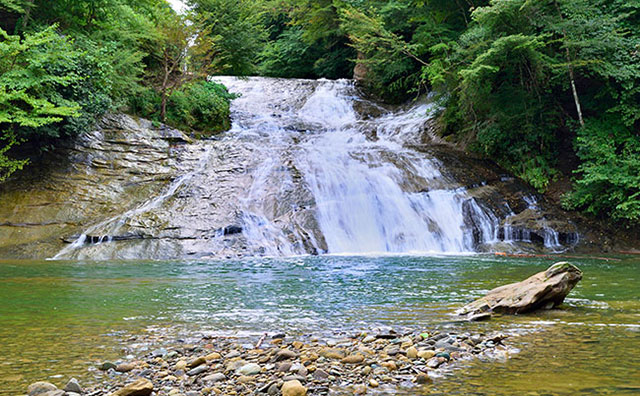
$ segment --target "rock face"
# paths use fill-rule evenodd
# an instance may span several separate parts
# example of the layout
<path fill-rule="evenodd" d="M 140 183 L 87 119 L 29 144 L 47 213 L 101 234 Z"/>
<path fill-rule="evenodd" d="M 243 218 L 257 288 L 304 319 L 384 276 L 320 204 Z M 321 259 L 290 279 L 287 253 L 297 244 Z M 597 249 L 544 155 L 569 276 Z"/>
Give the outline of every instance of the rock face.
<path fill-rule="evenodd" d="M 560 305 L 571 290 L 582 278 L 582 271 L 572 264 L 565 262 L 558 262 L 545 271 L 536 274 L 523 281 L 499 287 L 492 290 L 483 297 L 467 305 L 457 312 L 461 315 L 468 315 L 472 318 L 479 315 L 483 315 L 489 312 L 515 314 L 528 312 L 538 309 L 549 309 Z"/>

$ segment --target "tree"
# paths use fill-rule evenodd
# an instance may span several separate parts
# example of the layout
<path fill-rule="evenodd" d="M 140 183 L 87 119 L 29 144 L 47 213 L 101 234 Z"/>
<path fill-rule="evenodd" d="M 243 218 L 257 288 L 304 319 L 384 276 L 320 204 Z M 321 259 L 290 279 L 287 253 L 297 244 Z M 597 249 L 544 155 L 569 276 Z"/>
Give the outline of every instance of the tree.
<path fill-rule="evenodd" d="M 60 87 L 65 87 L 77 81 L 79 76 L 73 74 L 59 75 L 52 74 L 48 68 L 52 65 L 63 62 L 66 56 L 73 56 L 78 54 L 63 52 L 62 48 L 67 49 L 68 41 L 55 33 L 55 26 L 32 34 L 26 34 L 24 38 L 9 35 L 0 28 L 0 129 L 2 136 L 0 150 L 0 181 L 4 180 L 12 173 L 25 165 L 27 160 L 17 160 L 8 158 L 8 152 L 19 140 L 19 127 L 37 128 L 61 121 L 65 117 L 78 115 L 79 108 L 76 103 L 62 99 L 56 102 L 50 99 L 51 93 Z"/>

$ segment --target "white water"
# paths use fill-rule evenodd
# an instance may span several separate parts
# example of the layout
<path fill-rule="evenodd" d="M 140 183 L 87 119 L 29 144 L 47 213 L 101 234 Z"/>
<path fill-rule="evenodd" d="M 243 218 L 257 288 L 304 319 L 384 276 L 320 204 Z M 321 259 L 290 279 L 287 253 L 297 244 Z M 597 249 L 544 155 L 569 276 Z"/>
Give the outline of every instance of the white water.
<path fill-rule="evenodd" d="M 403 111 L 385 113 L 371 120 L 366 120 L 354 110 L 356 95 L 351 83 L 347 81 L 321 81 L 306 98 L 297 91 L 274 92 L 269 81 L 252 79 L 249 83 L 243 81 L 223 79 L 233 92 L 242 92 L 243 97 L 234 102 L 235 133 L 240 136 L 259 136 L 267 157 L 255 171 L 254 184 L 245 201 L 251 216 L 245 216 L 245 234 L 251 243 L 266 247 L 266 253 L 301 253 L 283 241 L 283 235 L 256 208 L 268 192 L 263 186 L 279 162 L 273 158 L 287 150 L 315 200 L 316 218 L 329 253 L 469 252 L 475 249 L 470 227 L 466 226 L 463 205 L 467 204 L 474 223 L 479 226 L 480 243 L 496 241 L 498 221 L 494 215 L 483 210 L 461 187 L 442 188 L 452 183 L 441 175 L 439 162 L 406 147 L 404 143 L 416 141 L 422 133 L 430 106 L 421 103 Z M 301 126 L 305 133 L 292 133 L 290 129 Z M 294 135 L 300 142 L 292 145 L 290 141 Z M 296 103 L 293 99 L 301 96 L 303 101 Z M 375 130 L 375 138 L 366 135 Z M 297 87 L 301 91 L 309 87 Z"/>
<path fill-rule="evenodd" d="M 122 232 L 124 225 L 150 211 L 184 214 L 194 217 L 219 218 L 201 210 L 221 211 L 234 214 L 234 223 L 203 225 L 213 230 L 236 224 L 242 228 L 243 245 L 238 249 L 220 232 L 196 248 L 205 255 L 247 254 L 252 255 L 288 256 L 312 253 L 348 254 L 423 253 L 466 253 L 499 242 L 498 236 L 503 214 L 494 213 L 467 193 L 466 189 L 446 174 L 446 166 L 435 158 L 414 148 L 421 140 L 433 105 L 426 101 L 402 108 L 386 109 L 360 97 L 350 81 L 285 80 L 254 78 L 245 80 L 222 77 L 216 79 L 241 96 L 232 103 L 233 128 L 223 135 L 221 142 L 202 142 L 207 148 L 194 168 L 168 185 L 160 196 L 151 198 L 138 207 L 89 227 L 77 240 L 58 253 L 54 258 L 78 257 L 77 252 L 88 242 L 87 236 L 105 235 L 106 241 Z M 222 181 L 237 187 L 222 189 L 234 195 L 224 196 L 225 206 L 204 204 L 192 209 L 175 203 L 171 200 L 185 184 L 206 190 L 208 196 L 215 196 L 217 179 L 208 181 L 220 171 L 210 158 L 223 158 L 224 165 L 244 172 Z M 504 226 L 504 241 L 529 240 L 528 235 L 516 235 L 507 222 Z M 552 249 L 559 245 L 557 233 L 549 228 L 544 237 L 545 246 Z M 537 209 L 535 197 L 527 197 L 530 208 Z"/>

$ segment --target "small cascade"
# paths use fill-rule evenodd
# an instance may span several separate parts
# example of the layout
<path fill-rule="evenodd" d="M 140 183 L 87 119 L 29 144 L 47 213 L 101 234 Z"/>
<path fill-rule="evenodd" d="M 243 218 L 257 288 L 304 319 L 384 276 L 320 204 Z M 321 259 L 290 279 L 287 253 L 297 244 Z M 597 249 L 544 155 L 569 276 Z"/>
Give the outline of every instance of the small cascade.
<path fill-rule="evenodd" d="M 197 174 L 203 171 L 207 164 L 211 152 L 210 149 L 203 153 L 195 169 L 173 180 L 161 194 L 155 197 L 150 198 L 135 208 L 127 211 L 121 214 L 107 219 L 88 228 L 71 243 L 50 259 L 54 260 L 67 258 L 87 244 L 92 244 L 96 245 L 118 239 L 129 239 L 127 238 L 117 237 L 122 229 L 128 221 L 140 215 L 154 210 L 160 208 L 163 203 L 175 196 L 177 191 Z M 97 232 L 100 236 L 98 237 L 94 236 Z"/>

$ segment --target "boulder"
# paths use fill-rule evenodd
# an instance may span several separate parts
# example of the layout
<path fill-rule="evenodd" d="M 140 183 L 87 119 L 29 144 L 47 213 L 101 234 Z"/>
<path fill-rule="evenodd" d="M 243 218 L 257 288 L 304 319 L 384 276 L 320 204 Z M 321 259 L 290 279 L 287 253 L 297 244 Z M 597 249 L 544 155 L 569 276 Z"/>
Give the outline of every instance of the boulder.
<path fill-rule="evenodd" d="M 149 396 L 153 391 L 153 386 L 152 382 L 146 379 L 142 378 L 136 381 L 129 384 L 115 392 L 110 395 L 112 396 Z"/>
<path fill-rule="evenodd" d="M 523 281 L 499 287 L 492 290 L 483 297 L 459 309 L 458 314 L 473 317 L 488 312 L 515 314 L 528 312 L 538 309 L 548 309 L 553 308 L 561 304 L 567 295 L 582 278 L 582 271 L 572 264 L 565 262 L 558 262 L 545 271 L 536 274 Z"/>

